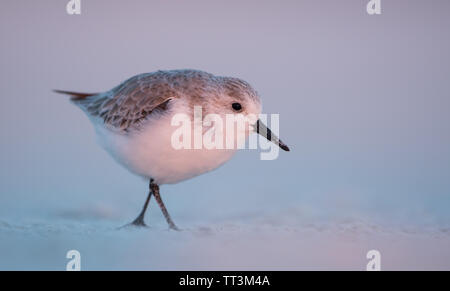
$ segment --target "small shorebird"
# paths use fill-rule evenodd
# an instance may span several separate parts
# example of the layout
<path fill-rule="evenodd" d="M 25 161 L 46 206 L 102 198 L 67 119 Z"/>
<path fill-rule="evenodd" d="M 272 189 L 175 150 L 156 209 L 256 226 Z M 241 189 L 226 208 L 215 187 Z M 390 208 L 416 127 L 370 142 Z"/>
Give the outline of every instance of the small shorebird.
<path fill-rule="evenodd" d="M 253 114 L 257 116 L 261 113 L 261 104 L 257 92 L 246 82 L 236 78 L 215 76 L 205 72 L 194 70 L 174 70 L 140 74 L 129 79 L 109 91 L 101 93 L 83 93 L 55 90 L 55 92 L 70 95 L 72 101 L 86 113 L 94 125 L 100 144 L 114 159 L 132 172 L 149 180 L 149 192 L 142 210 L 132 225 L 145 227 L 144 216 L 152 195 L 154 196 L 171 229 L 178 230 L 171 218 L 160 196 L 159 185 L 176 183 L 215 169 L 230 159 L 235 154 L 235 149 L 174 149 L 171 138 L 174 130 L 171 121 L 176 114 L 183 113 L 190 117 L 194 115 L 194 106 L 200 106 L 206 115 L 212 113 L 222 116 L 226 114 Z M 277 138 L 261 121 L 257 120 L 252 124 L 254 131 L 264 136 L 288 152 L 288 147 Z M 246 130 L 246 138 L 250 132 Z"/>

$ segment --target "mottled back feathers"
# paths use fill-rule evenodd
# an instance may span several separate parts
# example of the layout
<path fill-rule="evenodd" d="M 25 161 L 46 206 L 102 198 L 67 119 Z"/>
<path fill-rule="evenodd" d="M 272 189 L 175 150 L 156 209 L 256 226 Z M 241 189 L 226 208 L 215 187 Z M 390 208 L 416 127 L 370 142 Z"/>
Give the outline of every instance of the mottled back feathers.
<path fill-rule="evenodd" d="M 205 72 L 193 70 L 174 70 L 172 71 L 160 71 L 141 74 L 130 78 L 111 90 L 104 93 L 92 94 L 58 91 L 60 93 L 65 93 L 73 96 L 72 101 L 80 107 L 90 116 L 101 118 L 107 127 L 118 131 L 127 132 L 134 129 L 139 129 L 141 124 L 150 115 L 157 112 L 164 113 L 170 106 L 170 100 L 186 95 L 190 96 L 191 105 L 202 104 L 205 98 L 219 98 L 223 93 L 240 100 L 244 92 L 252 97 L 257 98 L 257 94 L 248 83 L 236 78 L 218 77 Z"/>

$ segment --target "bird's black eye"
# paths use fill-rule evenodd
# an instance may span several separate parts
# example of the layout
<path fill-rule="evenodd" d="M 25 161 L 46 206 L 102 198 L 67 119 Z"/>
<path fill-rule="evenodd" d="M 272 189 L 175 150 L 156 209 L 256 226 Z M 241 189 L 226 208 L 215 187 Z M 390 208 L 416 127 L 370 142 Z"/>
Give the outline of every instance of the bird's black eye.
<path fill-rule="evenodd" d="M 239 111 L 243 108 L 242 107 L 240 103 L 234 103 L 233 102 L 232 107 L 235 111 Z"/>

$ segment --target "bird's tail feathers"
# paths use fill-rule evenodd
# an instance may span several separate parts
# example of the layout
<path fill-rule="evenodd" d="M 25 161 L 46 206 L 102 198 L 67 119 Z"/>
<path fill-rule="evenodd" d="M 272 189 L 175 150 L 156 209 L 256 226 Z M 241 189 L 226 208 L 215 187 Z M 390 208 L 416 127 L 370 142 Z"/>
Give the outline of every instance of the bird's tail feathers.
<path fill-rule="evenodd" d="M 99 93 L 85 93 L 68 91 L 60 90 L 52 90 L 55 92 L 60 94 L 64 94 L 69 95 L 71 96 L 71 100 L 74 101 L 82 100 L 90 96 L 96 95 Z"/>

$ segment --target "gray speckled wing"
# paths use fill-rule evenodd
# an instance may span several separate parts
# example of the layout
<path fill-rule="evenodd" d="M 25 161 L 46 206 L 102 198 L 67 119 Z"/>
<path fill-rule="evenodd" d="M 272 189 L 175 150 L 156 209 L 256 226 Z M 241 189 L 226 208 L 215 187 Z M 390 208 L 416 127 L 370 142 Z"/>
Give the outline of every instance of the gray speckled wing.
<path fill-rule="evenodd" d="M 143 121 L 153 112 L 166 110 L 172 98 L 185 98 L 189 106 L 202 105 L 206 103 L 219 104 L 224 94 L 231 96 L 238 100 L 243 99 L 244 93 L 253 98 L 258 99 L 257 94 L 248 83 L 236 78 L 220 77 L 201 71 L 200 70 L 182 70 L 160 71 L 137 75 L 127 80 L 108 92 L 97 94 L 90 94 L 60 91 L 56 92 L 72 95 L 72 101 L 83 109 L 89 116 L 102 118 L 107 127 L 124 132 L 139 128 Z"/>
<path fill-rule="evenodd" d="M 138 129 L 144 120 L 153 112 L 166 110 L 170 99 L 174 98 L 178 98 L 178 94 L 167 81 L 164 75 L 156 73 L 143 74 L 132 77 L 110 91 L 80 99 L 73 99 L 73 102 L 79 106 L 91 116 L 103 119 L 106 126 L 110 128 L 124 132 L 130 131 L 132 129 Z"/>

